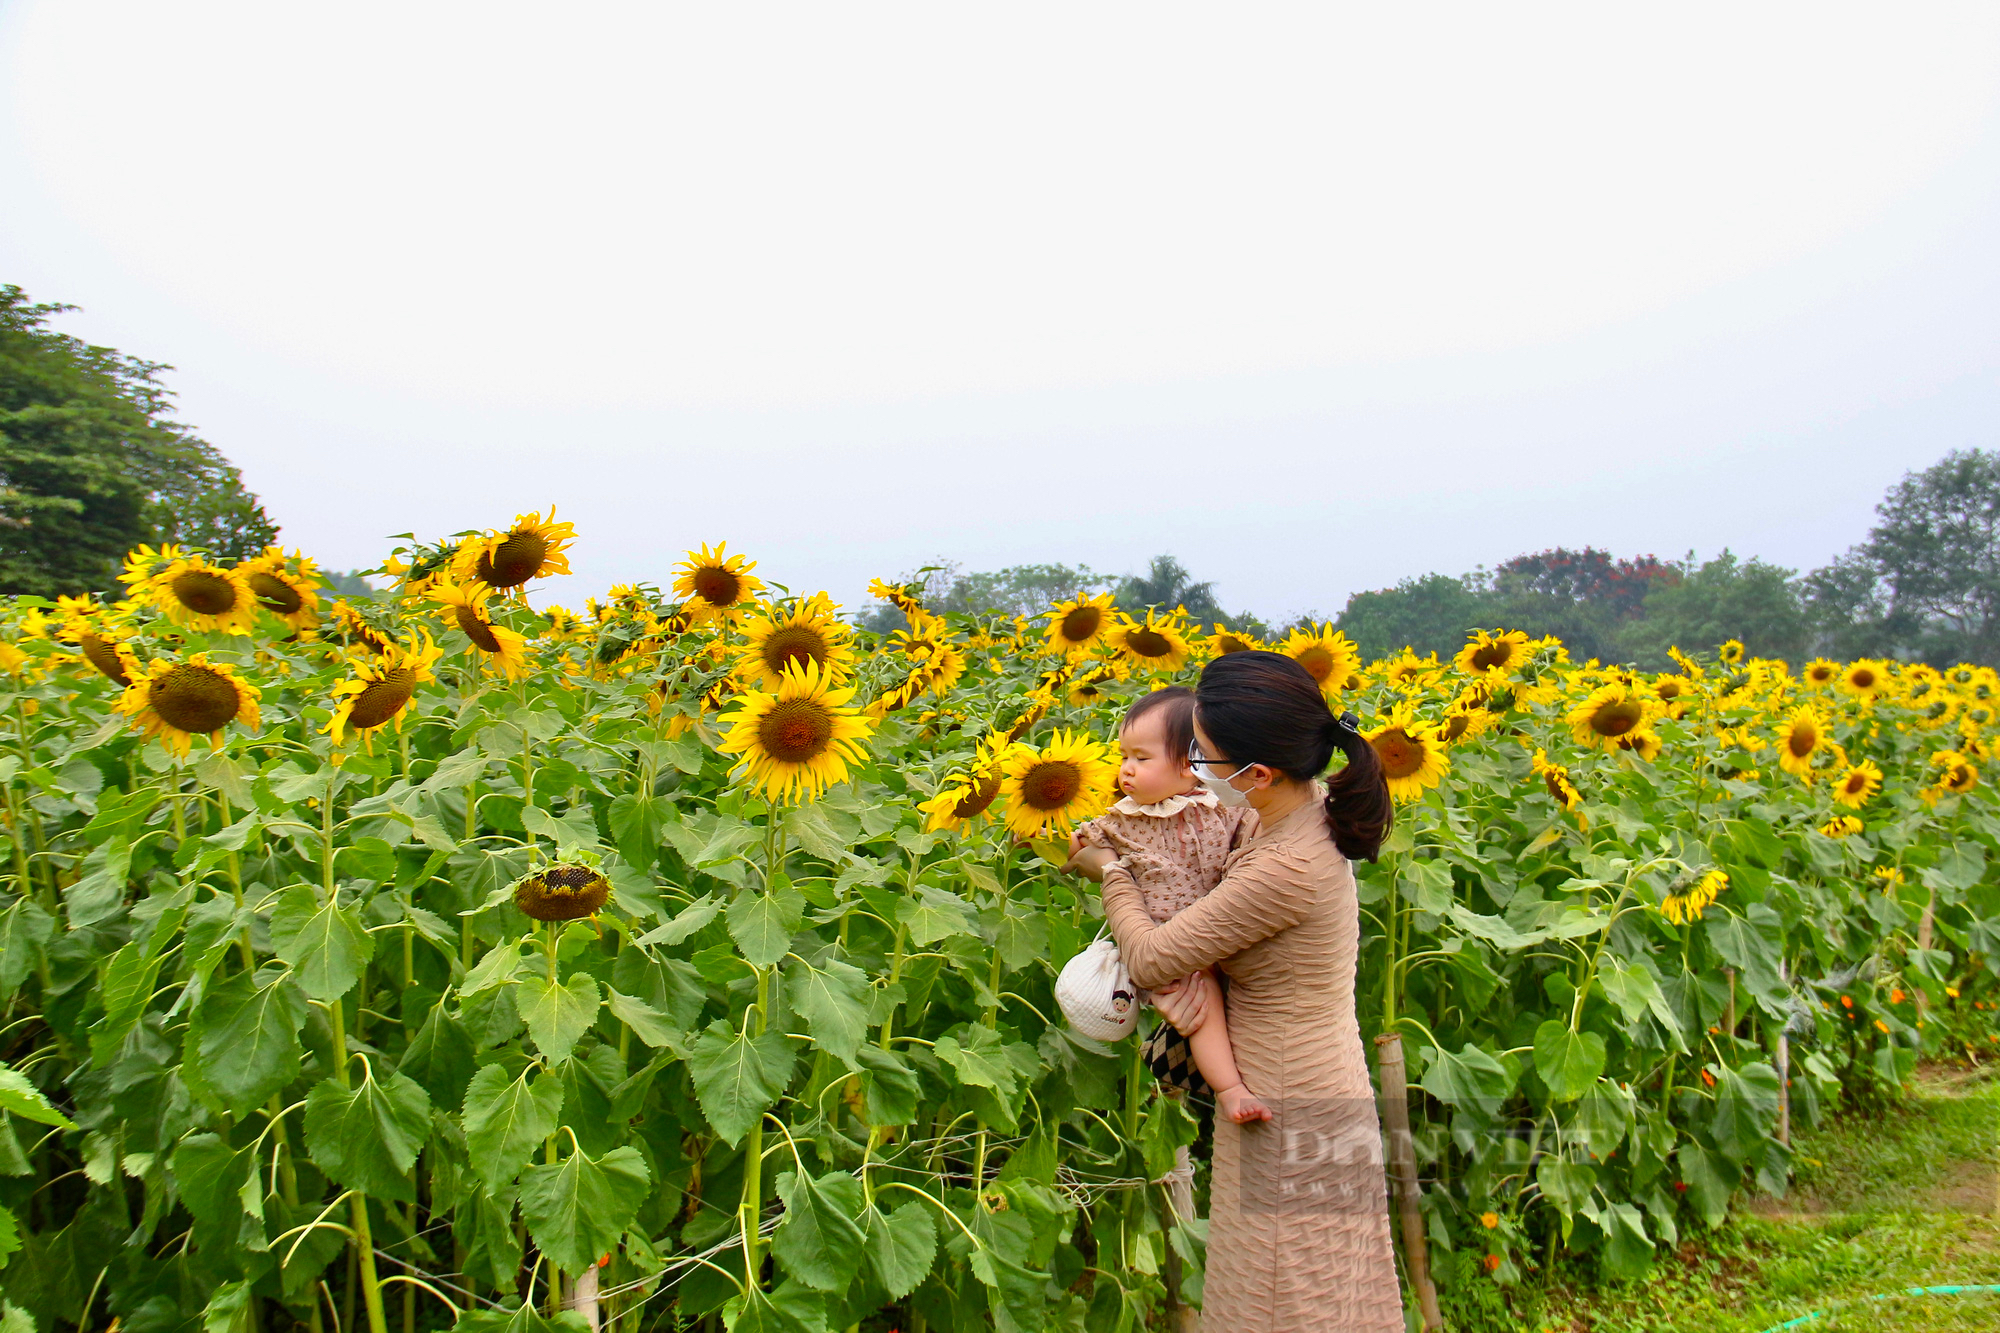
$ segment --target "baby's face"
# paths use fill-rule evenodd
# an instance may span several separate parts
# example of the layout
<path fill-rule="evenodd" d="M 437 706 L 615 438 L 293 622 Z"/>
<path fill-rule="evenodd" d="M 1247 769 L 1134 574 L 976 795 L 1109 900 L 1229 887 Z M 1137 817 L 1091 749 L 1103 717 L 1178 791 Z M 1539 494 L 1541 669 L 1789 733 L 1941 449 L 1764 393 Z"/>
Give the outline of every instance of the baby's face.
<path fill-rule="evenodd" d="M 1171 796 L 1189 791 L 1194 786 L 1192 772 L 1185 762 L 1185 756 L 1168 753 L 1164 720 L 1157 710 L 1140 717 L 1121 732 L 1120 741 L 1123 758 L 1119 774 L 1120 791 L 1141 804 L 1154 804 Z"/>

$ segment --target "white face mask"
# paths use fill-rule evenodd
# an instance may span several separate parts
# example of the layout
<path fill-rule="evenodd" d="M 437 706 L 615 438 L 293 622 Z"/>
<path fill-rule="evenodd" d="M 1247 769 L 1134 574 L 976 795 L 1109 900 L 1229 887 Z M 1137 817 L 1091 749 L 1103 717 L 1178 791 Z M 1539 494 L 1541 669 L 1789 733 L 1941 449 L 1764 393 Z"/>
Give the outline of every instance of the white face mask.
<path fill-rule="evenodd" d="M 1235 788 L 1231 784 L 1234 778 L 1248 771 L 1254 765 L 1246 765 L 1225 777 L 1216 777 L 1207 772 L 1205 763 L 1200 762 L 1200 753 L 1197 746 L 1191 753 L 1190 760 L 1197 780 L 1205 790 L 1215 797 L 1219 805 L 1226 808 L 1236 808 L 1250 805 L 1248 793 Z"/>

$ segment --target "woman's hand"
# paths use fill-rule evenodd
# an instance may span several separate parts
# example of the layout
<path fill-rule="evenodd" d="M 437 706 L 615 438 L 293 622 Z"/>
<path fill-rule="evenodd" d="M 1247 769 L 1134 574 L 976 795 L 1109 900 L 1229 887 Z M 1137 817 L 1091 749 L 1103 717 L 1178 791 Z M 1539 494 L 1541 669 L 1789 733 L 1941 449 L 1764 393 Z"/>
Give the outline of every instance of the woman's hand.
<path fill-rule="evenodd" d="M 1152 992 L 1152 1001 L 1163 1017 L 1183 1036 L 1192 1035 L 1207 1022 L 1217 998 L 1206 972 L 1198 972 Z"/>
<path fill-rule="evenodd" d="M 1105 870 L 1117 857 L 1107 848 L 1092 846 L 1078 848 L 1073 845 L 1071 857 L 1061 869 L 1074 871 L 1088 879 L 1101 883 Z"/>

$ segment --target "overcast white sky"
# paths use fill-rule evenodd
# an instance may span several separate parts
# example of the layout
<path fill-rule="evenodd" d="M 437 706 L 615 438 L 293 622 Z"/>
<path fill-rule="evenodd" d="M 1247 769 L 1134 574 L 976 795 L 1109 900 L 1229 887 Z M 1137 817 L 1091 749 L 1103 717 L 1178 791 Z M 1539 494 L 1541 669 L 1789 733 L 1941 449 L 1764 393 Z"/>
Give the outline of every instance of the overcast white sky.
<path fill-rule="evenodd" d="M 948 555 L 972 567 L 1057 559 L 1121 572 L 1172 551 L 1237 607 L 1337 612 L 1351 592 L 1564 543 L 1669 555 L 1727 547 L 1805 569 L 1862 538 L 1883 488 L 1952 448 L 2000 441 L 2000 5 L 1308 6 L 242 4 L 13 0 L 0 10 L 0 280 L 83 307 L 63 328 L 175 366 L 182 415 L 233 458 L 294 543 L 336 568 L 377 562 L 388 533 L 496 525 L 553 502 L 580 527 L 576 571 L 547 595 L 573 602 L 615 580 L 664 579 L 687 545 L 727 538 L 776 579 L 857 602 L 866 581 Z"/>

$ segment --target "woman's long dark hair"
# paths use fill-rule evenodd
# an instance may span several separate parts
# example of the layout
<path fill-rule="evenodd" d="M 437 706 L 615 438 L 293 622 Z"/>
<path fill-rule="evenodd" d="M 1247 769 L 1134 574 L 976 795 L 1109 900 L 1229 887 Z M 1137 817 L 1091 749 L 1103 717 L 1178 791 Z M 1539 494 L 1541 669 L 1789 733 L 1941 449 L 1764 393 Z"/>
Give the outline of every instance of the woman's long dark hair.
<path fill-rule="evenodd" d="M 1263 764 L 1299 781 L 1310 781 L 1326 770 L 1336 748 L 1346 755 L 1346 765 L 1328 780 L 1325 815 L 1335 846 L 1350 860 L 1374 860 L 1393 822 L 1393 807 L 1377 752 L 1358 730 L 1351 715 L 1336 716 L 1328 706 L 1317 683 L 1301 664 L 1286 655 L 1265 651 L 1240 651 L 1215 659 L 1204 669 L 1196 691 L 1196 717 L 1202 729 L 1229 761 L 1236 765 Z"/>

